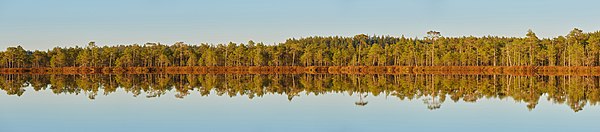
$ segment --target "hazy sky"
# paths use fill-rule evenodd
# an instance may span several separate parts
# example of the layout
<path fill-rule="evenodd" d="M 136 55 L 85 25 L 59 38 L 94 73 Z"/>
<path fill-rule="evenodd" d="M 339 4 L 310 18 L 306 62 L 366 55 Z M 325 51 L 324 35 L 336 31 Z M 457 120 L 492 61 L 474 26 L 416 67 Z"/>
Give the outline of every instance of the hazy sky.
<path fill-rule="evenodd" d="M 71 0 L 0 0 L 0 48 L 4 49 L 9 46 L 21 45 L 27 49 L 46 49 L 58 46 L 86 45 L 90 41 L 96 41 L 98 45 L 133 44 L 133 43 L 160 42 L 164 44 L 171 44 L 177 41 L 182 41 L 190 44 L 209 43 L 245 42 L 253 40 L 270 44 L 283 41 L 287 38 L 313 36 L 329 36 L 333 35 L 348 36 L 359 34 L 421 37 L 429 30 L 441 31 L 443 36 L 483 36 L 487 35 L 506 36 L 523 36 L 528 29 L 532 29 L 541 37 L 551 37 L 566 34 L 575 27 L 588 31 L 600 30 L 600 1 L 590 0 L 422 0 L 299 0 L 295 1 L 275 0 L 207 0 L 203 1 L 181 0 L 101 0 L 93 1 Z"/>

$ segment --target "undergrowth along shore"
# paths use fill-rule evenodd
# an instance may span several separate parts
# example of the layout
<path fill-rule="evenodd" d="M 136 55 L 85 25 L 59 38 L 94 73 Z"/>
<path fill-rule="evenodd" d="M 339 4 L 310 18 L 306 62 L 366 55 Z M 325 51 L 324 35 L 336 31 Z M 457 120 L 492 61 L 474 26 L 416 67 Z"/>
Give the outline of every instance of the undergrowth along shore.
<path fill-rule="evenodd" d="M 300 66 L 196 66 L 192 67 L 184 66 L 182 67 L 71 67 L 51 68 L 47 67 L 35 68 L 0 68 L 0 74 L 436 74 L 459 75 L 522 75 L 526 76 L 531 75 L 567 75 L 590 76 L 600 76 L 600 66 L 562 67 L 564 66 L 310 66 L 306 67 Z"/>

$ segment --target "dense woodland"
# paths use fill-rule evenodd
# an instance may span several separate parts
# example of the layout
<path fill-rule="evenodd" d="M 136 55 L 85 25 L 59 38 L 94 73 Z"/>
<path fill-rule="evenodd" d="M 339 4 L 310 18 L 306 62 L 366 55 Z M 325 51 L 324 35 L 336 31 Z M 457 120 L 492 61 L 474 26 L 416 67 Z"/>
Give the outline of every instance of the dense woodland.
<path fill-rule="evenodd" d="M 135 97 L 143 97 L 152 98 L 166 96 L 181 98 L 188 96 L 206 96 L 210 95 L 225 96 L 244 96 L 252 98 L 273 94 L 287 96 L 290 101 L 294 98 L 299 96 L 343 93 L 353 95 L 358 93 L 357 102 L 349 101 L 345 103 L 360 105 L 366 105 L 372 96 L 378 96 L 395 97 L 402 100 L 422 99 L 429 109 L 436 109 L 449 100 L 454 101 L 476 102 L 481 99 L 490 98 L 510 98 L 516 101 L 526 103 L 525 107 L 533 110 L 540 101 L 545 99 L 553 103 L 566 104 L 576 112 L 582 110 L 585 105 L 597 105 L 600 101 L 600 77 L 596 76 L 585 77 L 581 76 L 523 76 L 501 75 L 352 75 L 338 75 L 324 74 L 318 75 L 302 74 L 298 75 L 284 74 L 256 75 L 221 74 L 205 74 L 201 75 L 187 74 L 143 74 L 137 75 L 125 74 L 108 75 L 104 74 L 63 75 L 61 74 L 12 74 L 8 75 L 0 75 L 0 89 L 11 95 L 21 96 L 27 91 L 31 92 L 49 90 L 56 94 L 73 94 L 86 96 L 90 99 L 101 98 L 112 93 L 124 92 Z"/>
<path fill-rule="evenodd" d="M 311 37 L 296 39 L 289 39 L 282 43 L 269 45 L 251 41 L 247 43 L 207 44 L 192 45 L 181 42 L 170 45 L 155 43 L 109 46 L 98 47 L 91 41 L 87 47 L 58 47 L 45 51 L 32 51 L 24 49 L 20 46 L 8 48 L 0 53 L 0 68 L 69 67 L 161 67 L 184 66 L 600 66 L 600 32 L 585 33 L 581 30 L 575 28 L 565 36 L 560 36 L 553 38 L 538 38 L 535 33 L 529 30 L 524 37 L 499 37 L 495 36 L 477 37 L 443 37 L 439 32 L 429 31 L 427 37 L 421 38 L 394 37 L 388 36 L 370 36 L 362 34 L 351 37 Z"/>

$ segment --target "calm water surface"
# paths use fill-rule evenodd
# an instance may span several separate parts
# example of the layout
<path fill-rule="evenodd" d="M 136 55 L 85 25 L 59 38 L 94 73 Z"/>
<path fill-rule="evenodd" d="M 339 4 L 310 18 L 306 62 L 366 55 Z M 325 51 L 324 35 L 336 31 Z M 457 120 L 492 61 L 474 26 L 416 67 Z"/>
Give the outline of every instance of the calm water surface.
<path fill-rule="evenodd" d="M 0 86 L 4 92 L 0 93 L 0 132 L 53 131 L 57 132 L 72 131 L 137 131 L 141 132 L 156 131 L 600 131 L 600 109 L 597 105 L 600 100 L 600 77 L 469 75 L 458 76 L 426 75 L 109 75 L 1 75 Z"/>

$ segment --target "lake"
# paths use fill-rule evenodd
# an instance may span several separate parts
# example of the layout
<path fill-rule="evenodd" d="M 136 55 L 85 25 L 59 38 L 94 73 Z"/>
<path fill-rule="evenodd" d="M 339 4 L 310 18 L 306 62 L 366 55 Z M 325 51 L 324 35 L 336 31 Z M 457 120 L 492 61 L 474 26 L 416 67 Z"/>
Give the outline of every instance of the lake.
<path fill-rule="evenodd" d="M 600 131 L 598 125 L 600 117 L 600 76 L 534 76 L 494 75 L 429 75 L 425 74 L 387 75 L 309 74 L 275 74 L 265 75 L 243 74 L 203 74 L 199 75 L 173 74 L 104 75 L 100 74 L 76 75 L 41 75 L 14 74 L 0 76 L 0 87 L 4 92 L 0 93 L 0 132 L 19 132 L 42 131 L 56 132 L 75 131 L 97 132 L 117 131 L 254 131 L 403 131 Z"/>

